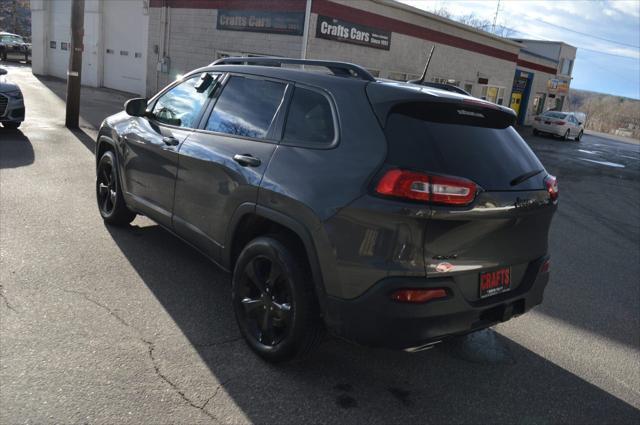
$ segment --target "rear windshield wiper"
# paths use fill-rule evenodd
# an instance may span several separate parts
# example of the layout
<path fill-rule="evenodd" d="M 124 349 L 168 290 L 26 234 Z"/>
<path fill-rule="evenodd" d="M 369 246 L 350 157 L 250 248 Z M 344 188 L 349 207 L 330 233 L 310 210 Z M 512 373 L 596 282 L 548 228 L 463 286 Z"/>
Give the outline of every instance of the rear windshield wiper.
<path fill-rule="evenodd" d="M 515 186 L 540 173 L 545 170 L 542 169 L 538 169 L 540 170 L 534 170 L 523 174 L 513 179 L 510 183 L 511 186 Z"/>

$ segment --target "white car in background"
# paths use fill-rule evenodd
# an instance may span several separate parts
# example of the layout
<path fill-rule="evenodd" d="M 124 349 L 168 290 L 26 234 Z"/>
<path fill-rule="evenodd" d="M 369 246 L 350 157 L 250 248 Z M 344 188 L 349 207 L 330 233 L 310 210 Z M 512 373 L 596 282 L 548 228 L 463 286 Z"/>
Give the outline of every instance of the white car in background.
<path fill-rule="evenodd" d="M 583 121 L 579 121 L 575 113 L 554 111 L 548 111 L 536 117 L 535 116 L 533 124 L 533 131 L 534 135 L 543 134 L 548 134 L 555 136 L 562 137 L 563 140 L 568 140 L 573 137 L 576 141 L 580 141 L 584 132 Z"/>

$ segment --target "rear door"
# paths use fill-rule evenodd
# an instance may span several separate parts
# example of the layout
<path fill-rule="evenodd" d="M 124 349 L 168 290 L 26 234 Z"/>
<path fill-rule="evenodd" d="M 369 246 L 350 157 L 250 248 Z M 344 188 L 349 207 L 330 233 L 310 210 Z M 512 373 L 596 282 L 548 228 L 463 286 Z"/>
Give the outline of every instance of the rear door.
<path fill-rule="evenodd" d="M 514 289 L 521 283 L 530 264 L 546 255 L 550 223 L 555 206 L 550 200 L 545 184 L 546 171 L 530 148 L 512 127 L 499 120 L 491 120 L 489 111 L 457 105 L 426 105 L 411 104 L 392 110 L 387 119 L 385 129 L 389 145 L 387 161 L 391 166 L 439 176 L 449 176 L 470 180 L 478 185 L 479 189 L 474 201 L 467 206 L 430 205 L 431 213 L 424 230 L 424 254 L 427 277 L 452 276 L 468 300 L 480 299 L 479 286 L 481 273 L 509 269 Z"/>
<path fill-rule="evenodd" d="M 232 216 L 238 206 L 246 202 L 256 202 L 262 177 L 280 138 L 282 125 L 281 109 L 289 89 L 287 82 L 244 75 L 228 75 L 219 94 L 203 118 L 201 128 L 190 136 L 180 148 L 180 162 L 176 186 L 173 221 L 175 232 L 193 243 L 213 258 L 217 258 L 225 242 L 227 227 Z"/>

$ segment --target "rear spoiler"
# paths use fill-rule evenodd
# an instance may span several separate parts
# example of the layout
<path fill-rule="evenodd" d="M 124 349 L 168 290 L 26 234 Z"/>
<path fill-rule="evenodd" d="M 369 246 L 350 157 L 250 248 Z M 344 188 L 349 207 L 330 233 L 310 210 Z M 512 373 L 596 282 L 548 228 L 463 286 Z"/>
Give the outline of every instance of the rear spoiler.
<path fill-rule="evenodd" d="M 431 90 L 427 87 L 414 85 L 384 84 L 368 84 L 366 88 L 367 95 L 380 124 L 384 129 L 389 113 L 397 112 L 417 118 L 435 122 L 495 128 L 507 128 L 515 123 L 517 116 L 513 109 L 468 96 L 439 90 Z"/>

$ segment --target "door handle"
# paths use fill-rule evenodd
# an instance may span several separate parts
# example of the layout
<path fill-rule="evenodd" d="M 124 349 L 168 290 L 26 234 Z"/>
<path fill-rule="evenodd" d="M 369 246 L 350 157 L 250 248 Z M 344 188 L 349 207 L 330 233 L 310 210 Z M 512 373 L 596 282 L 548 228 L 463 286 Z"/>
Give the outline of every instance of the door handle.
<path fill-rule="evenodd" d="M 179 144 L 179 140 L 172 136 L 166 136 L 162 138 L 163 143 L 168 146 L 175 146 Z"/>
<path fill-rule="evenodd" d="M 249 154 L 236 154 L 233 158 L 236 162 L 243 166 L 247 166 L 256 167 L 260 165 L 261 163 L 260 159 L 256 158 Z"/>

